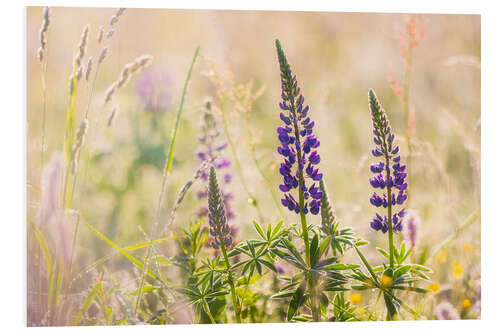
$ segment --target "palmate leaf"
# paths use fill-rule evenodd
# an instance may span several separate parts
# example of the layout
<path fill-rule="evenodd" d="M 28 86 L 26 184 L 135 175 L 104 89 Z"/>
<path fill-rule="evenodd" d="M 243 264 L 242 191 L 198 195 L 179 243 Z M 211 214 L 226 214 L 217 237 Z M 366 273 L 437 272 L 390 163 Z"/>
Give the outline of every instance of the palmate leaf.
<path fill-rule="evenodd" d="M 292 296 L 296 293 L 295 292 L 294 290 L 287 290 L 278 293 L 271 296 L 271 299 L 276 299 L 287 298 Z"/>
<path fill-rule="evenodd" d="M 407 273 L 411 268 L 411 266 L 409 265 L 404 265 L 399 267 L 394 271 L 393 278 L 395 280 Z"/>
<path fill-rule="evenodd" d="M 339 263 L 330 265 L 324 267 L 324 269 L 331 270 L 348 270 L 352 269 L 359 268 L 359 265 L 355 264 L 346 264 Z"/>
<path fill-rule="evenodd" d="M 296 263 L 297 261 L 299 268 L 301 265 L 303 269 L 307 269 L 307 266 L 305 262 L 302 258 L 300 254 L 293 244 L 288 240 L 286 239 L 282 239 L 281 244 L 283 244 L 286 249 L 288 249 L 288 250 L 291 255 L 292 256 L 289 255 L 282 258 L 286 260 L 293 259 L 291 262 L 295 261 Z M 289 257 L 291 258 L 286 258 Z"/>

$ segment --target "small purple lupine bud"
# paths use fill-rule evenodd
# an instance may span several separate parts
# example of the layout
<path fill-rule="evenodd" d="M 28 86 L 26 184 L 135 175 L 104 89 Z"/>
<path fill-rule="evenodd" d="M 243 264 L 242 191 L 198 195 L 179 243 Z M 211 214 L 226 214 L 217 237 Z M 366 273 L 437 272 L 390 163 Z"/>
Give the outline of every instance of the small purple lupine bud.
<path fill-rule="evenodd" d="M 283 274 L 285 272 L 283 266 L 280 266 L 282 265 L 275 263 L 277 264 L 274 264 L 276 270 L 278 274 Z"/>
<path fill-rule="evenodd" d="M 380 207 L 384 203 L 384 199 L 378 195 L 375 191 L 370 199 L 370 203 L 376 207 Z"/>
<path fill-rule="evenodd" d="M 378 162 L 380 163 L 375 163 L 370 165 L 370 169 L 372 173 L 380 173 L 382 172 L 384 167 L 384 163 L 382 162 Z"/>

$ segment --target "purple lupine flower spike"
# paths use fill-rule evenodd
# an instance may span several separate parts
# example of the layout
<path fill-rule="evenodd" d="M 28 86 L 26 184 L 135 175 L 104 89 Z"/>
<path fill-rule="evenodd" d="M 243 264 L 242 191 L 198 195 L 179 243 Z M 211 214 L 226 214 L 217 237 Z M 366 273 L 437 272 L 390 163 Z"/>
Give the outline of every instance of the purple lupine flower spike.
<path fill-rule="evenodd" d="M 388 191 L 386 193 L 380 194 L 374 191 L 370 199 L 370 203 L 376 207 L 391 208 L 404 205 L 407 198 L 406 166 L 401 163 L 401 158 L 398 154 L 400 149 L 394 142 L 395 138 L 385 111 L 381 106 L 373 90 L 369 90 L 369 106 L 371 111 L 374 137 L 373 140 L 376 146 L 372 151 L 373 157 L 380 157 L 381 161 L 370 165 L 370 171 L 375 175 L 368 181 L 375 190 L 380 189 Z M 377 231 L 387 232 L 389 228 L 388 217 L 382 216 L 377 213 L 370 223 L 371 228 Z M 403 226 L 402 221 L 406 213 L 403 207 L 397 213 L 393 213 L 391 219 L 393 231 L 403 231 Z"/>
<path fill-rule="evenodd" d="M 208 99 L 205 103 L 203 111 L 203 120 L 201 128 L 201 132 L 198 139 L 201 144 L 201 148 L 196 154 L 200 161 L 211 161 L 216 170 L 226 170 L 223 175 L 223 181 L 221 185 L 221 190 L 228 220 L 231 220 L 236 216 L 229 202 L 233 199 L 233 194 L 223 187 L 232 182 L 232 176 L 229 170 L 231 163 L 227 157 L 221 156 L 221 154 L 228 145 L 224 142 L 217 142 L 220 133 L 217 128 L 217 123 L 214 117 L 212 107 L 212 102 Z M 197 212 L 198 217 L 208 216 L 208 210 L 205 203 Z M 206 188 L 197 192 L 197 196 L 200 200 L 204 200 L 207 196 L 207 191 Z M 205 170 L 201 177 L 204 181 L 208 181 L 209 175 L 209 171 Z"/>
<path fill-rule="evenodd" d="M 279 184 L 279 189 L 284 193 L 284 197 L 281 201 L 284 206 L 298 214 L 302 211 L 305 215 L 309 212 L 315 215 L 320 211 L 322 193 L 319 189 L 318 184 L 323 175 L 317 167 L 320 162 L 320 156 L 317 150 L 320 144 L 319 139 L 313 134 L 314 122 L 308 116 L 309 106 L 304 104 L 305 98 L 300 92 L 296 77 L 292 73 L 285 55 L 278 40 L 276 40 L 276 45 L 281 74 L 282 99 L 278 105 L 281 110 L 280 117 L 284 125 L 277 128 L 278 139 L 281 145 L 277 149 L 278 153 L 283 156 L 284 160 L 281 164 L 279 170 L 283 178 L 283 184 Z M 291 192 L 296 188 L 303 193 L 304 202 L 302 208 Z M 307 177 L 312 181 L 311 185 L 307 184 Z"/>

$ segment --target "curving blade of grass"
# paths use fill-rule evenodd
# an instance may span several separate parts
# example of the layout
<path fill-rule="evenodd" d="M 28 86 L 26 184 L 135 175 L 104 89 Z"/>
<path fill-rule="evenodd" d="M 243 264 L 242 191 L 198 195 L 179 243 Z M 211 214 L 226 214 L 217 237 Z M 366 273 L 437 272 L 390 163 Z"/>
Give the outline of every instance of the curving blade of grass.
<path fill-rule="evenodd" d="M 173 156 L 175 148 L 176 137 L 180 119 L 183 109 L 186 94 L 187 90 L 188 84 L 190 80 L 193 68 L 199 52 L 201 46 L 198 46 L 195 51 L 184 85 L 181 99 L 178 112 L 177 113 L 175 124 L 172 133 L 171 142 L 168 155 L 167 162 L 165 166 L 167 174 L 170 173 L 173 161 Z"/>
<path fill-rule="evenodd" d="M 139 290 L 142 290 L 145 278 L 145 273 L 149 271 L 149 263 L 152 253 L 152 239 L 156 232 L 159 222 L 161 206 L 164 198 L 168 175 L 170 173 L 173 161 L 173 157 L 175 149 L 176 137 L 183 108 L 188 85 L 191 77 L 193 68 L 199 53 L 200 46 L 197 46 L 185 81 L 182 94 L 178 112 L 177 111 L 176 120 L 172 132 L 169 150 L 163 170 L 163 174 L 161 186 L 155 211 L 153 223 L 150 233 L 148 250 L 142 275 Z M 141 300 L 142 294 L 143 293 L 139 292 L 134 312 L 134 316 L 137 314 L 137 310 Z"/>
<path fill-rule="evenodd" d="M 144 271 L 147 271 L 147 275 L 162 283 L 163 284 L 167 284 L 149 270 L 146 270 L 144 264 L 140 261 L 128 253 L 127 249 L 139 249 L 141 244 L 127 248 L 123 248 L 118 245 L 109 239 L 92 226 L 85 221 L 86 226 L 100 238 L 108 244 L 117 250 L 121 254 L 130 261 Z M 151 242 L 147 242 L 148 246 Z"/>

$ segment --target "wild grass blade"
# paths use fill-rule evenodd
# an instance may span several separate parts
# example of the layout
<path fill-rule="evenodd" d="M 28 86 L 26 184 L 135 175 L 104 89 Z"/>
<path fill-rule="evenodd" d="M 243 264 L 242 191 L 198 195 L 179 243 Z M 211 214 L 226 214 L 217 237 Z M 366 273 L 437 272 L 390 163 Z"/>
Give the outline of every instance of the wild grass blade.
<path fill-rule="evenodd" d="M 172 165 L 178 128 L 184 105 L 185 98 L 192 73 L 193 68 L 199 53 L 200 46 L 197 46 L 185 81 L 179 107 L 176 117 L 176 119 L 172 133 L 168 155 L 164 166 L 161 186 L 155 211 L 153 223 L 150 233 L 150 242 L 140 283 L 140 291 L 144 285 L 145 273 L 149 268 L 149 263 L 152 252 L 152 240 L 153 236 L 156 232 L 157 226 L 159 222 L 160 212 L 165 193 L 168 175 L 170 173 Z M 134 312 L 136 316 L 141 299 L 143 293 L 139 292 Z"/>

